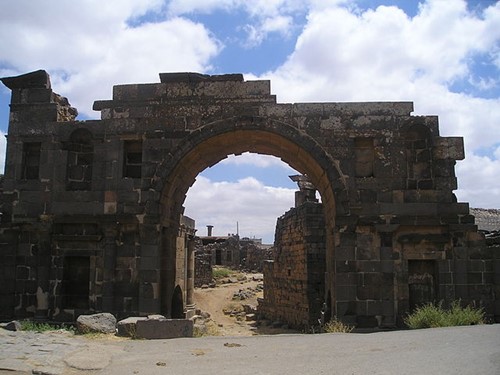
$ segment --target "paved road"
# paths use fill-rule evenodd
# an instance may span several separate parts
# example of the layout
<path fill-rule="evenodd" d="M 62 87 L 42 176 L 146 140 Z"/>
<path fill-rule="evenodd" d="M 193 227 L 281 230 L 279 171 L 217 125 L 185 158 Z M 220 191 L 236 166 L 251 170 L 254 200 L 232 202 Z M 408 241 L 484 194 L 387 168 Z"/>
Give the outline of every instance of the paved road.
<path fill-rule="evenodd" d="M 290 335 L 247 337 L 212 337 L 202 338 L 146 341 L 138 340 L 117 341 L 90 340 L 83 337 L 70 337 L 63 334 L 37 334 L 22 332 L 0 334 L 0 370 L 1 374 L 29 373 L 42 374 L 152 374 L 253 374 L 475 374 L 500 374 L 500 324 L 480 326 L 359 334 Z"/>

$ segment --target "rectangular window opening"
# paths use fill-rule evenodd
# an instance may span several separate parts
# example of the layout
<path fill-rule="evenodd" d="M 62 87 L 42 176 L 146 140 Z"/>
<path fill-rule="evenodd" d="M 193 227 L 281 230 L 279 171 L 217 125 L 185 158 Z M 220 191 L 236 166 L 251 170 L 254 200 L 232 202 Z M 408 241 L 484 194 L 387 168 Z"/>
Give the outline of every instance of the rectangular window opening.
<path fill-rule="evenodd" d="M 123 172 L 123 177 L 134 178 L 141 178 L 142 170 L 142 141 L 125 141 L 124 144 Z"/>
<path fill-rule="evenodd" d="M 374 153 L 374 143 L 372 138 L 355 138 L 354 141 L 355 165 L 355 173 L 356 177 L 373 177 Z"/>
<path fill-rule="evenodd" d="M 39 178 L 40 156 L 41 150 L 41 142 L 30 142 L 28 143 L 24 143 L 23 148 L 22 178 L 27 180 Z"/>

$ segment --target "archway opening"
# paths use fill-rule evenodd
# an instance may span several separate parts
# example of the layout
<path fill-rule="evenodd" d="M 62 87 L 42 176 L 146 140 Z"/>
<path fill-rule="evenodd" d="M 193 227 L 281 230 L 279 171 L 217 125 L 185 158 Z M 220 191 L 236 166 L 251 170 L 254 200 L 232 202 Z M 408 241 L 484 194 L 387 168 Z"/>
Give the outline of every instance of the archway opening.
<path fill-rule="evenodd" d="M 247 152 L 275 156 L 303 175 L 307 175 L 321 196 L 324 212 L 324 228 L 325 264 L 323 302 L 326 291 L 332 294 L 332 308 L 334 304 L 333 284 L 334 262 L 334 238 L 335 218 L 339 209 L 334 198 L 340 197 L 340 202 L 347 201 L 347 188 L 337 164 L 327 155 L 316 141 L 296 129 L 281 123 L 276 125 L 272 121 L 253 118 L 249 120 L 244 118 L 228 120 L 206 126 L 196 133 L 187 141 L 180 145 L 159 176 L 165 182 L 162 189 L 161 210 L 163 231 L 166 235 L 162 243 L 164 258 L 169 259 L 168 254 L 175 250 L 175 236 L 179 227 L 179 220 L 184 211 L 183 205 L 188 190 L 193 184 L 197 176 L 206 168 L 216 164 L 231 154 L 237 155 Z M 169 280 L 167 262 L 163 262 L 165 271 L 162 280 Z M 173 289 L 173 285 L 169 286 L 162 282 L 162 293 Z M 162 296 L 161 301 L 170 301 L 169 295 Z M 169 311 L 169 306 L 163 306 Z"/>
<path fill-rule="evenodd" d="M 254 240 L 265 245 L 273 245 L 276 223 L 276 219 L 294 206 L 295 194 L 297 190 L 297 183 L 291 180 L 289 176 L 296 175 L 300 173 L 276 157 L 251 153 L 244 153 L 240 155 L 230 155 L 212 167 L 207 168 L 198 175 L 195 182 L 189 189 L 186 195 L 184 215 L 193 218 L 196 222 L 197 236 L 204 237 L 226 237 L 236 235 L 241 239 L 247 239 Z M 224 261 L 225 254 L 220 254 Z"/>
<path fill-rule="evenodd" d="M 174 290 L 172 298 L 172 307 L 171 318 L 174 319 L 181 319 L 185 317 L 184 310 L 183 296 L 182 291 L 179 285 L 177 285 Z"/>

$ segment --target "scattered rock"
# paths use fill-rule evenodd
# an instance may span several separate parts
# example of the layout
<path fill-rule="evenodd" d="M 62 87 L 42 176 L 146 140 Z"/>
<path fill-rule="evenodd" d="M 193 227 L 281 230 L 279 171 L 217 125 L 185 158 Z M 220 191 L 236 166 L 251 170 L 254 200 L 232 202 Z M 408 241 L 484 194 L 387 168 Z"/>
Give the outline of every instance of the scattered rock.
<path fill-rule="evenodd" d="M 21 325 L 22 324 L 18 321 L 15 320 L 10 322 L 1 324 L 0 327 L 1 327 L 6 330 L 13 331 L 20 331 L 22 330 Z"/>
<path fill-rule="evenodd" d="M 119 336 L 136 338 L 136 325 L 138 320 L 145 320 L 149 318 L 143 317 L 130 317 L 125 319 L 121 320 L 117 323 L 117 335 Z"/>
<path fill-rule="evenodd" d="M 246 290 L 241 289 L 237 292 L 234 293 L 232 299 L 235 300 L 243 300 L 254 297 L 252 296 L 255 296 L 255 291 L 249 288 L 245 289 Z"/>
<path fill-rule="evenodd" d="M 136 337 L 146 339 L 166 339 L 184 337 L 193 337 L 194 322 L 189 319 L 147 319 L 143 320 L 138 320 L 136 324 Z"/>
<path fill-rule="evenodd" d="M 242 304 L 243 310 L 244 308 L 245 313 L 250 314 L 255 314 L 257 311 L 257 307 L 253 305 L 246 304 Z"/>
<path fill-rule="evenodd" d="M 112 314 L 108 313 L 97 313 L 99 314 L 85 315 L 81 315 L 78 317 L 76 322 L 78 331 L 81 333 L 97 332 L 98 333 L 116 333 L 116 318 Z"/>
<path fill-rule="evenodd" d="M 236 343 L 224 343 L 224 346 L 227 347 L 240 347 L 243 345 Z"/>
<path fill-rule="evenodd" d="M 245 319 L 246 317 L 246 321 L 254 321 L 255 319 L 255 314 L 246 314 Z"/>
<path fill-rule="evenodd" d="M 148 314 L 147 319 L 151 319 L 156 320 L 166 319 L 166 317 L 162 315 L 158 314 L 152 314 L 154 315 L 149 315 Z"/>

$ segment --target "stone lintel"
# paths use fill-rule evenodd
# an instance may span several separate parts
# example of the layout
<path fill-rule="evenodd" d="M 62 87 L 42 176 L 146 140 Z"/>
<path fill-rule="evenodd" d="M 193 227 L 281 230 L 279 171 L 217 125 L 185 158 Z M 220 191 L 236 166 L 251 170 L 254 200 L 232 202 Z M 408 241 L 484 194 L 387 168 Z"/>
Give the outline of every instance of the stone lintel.
<path fill-rule="evenodd" d="M 192 337 L 194 325 L 193 321 L 189 319 L 149 319 L 145 320 L 138 320 L 136 323 L 136 334 L 137 338 L 148 339 L 165 339 L 185 337 Z"/>
<path fill-rule="evenodd" d="M 437 137 L 434 142 L 433 154 L 434 158 L 438 159 L 442 159 L 463 160 L 465 157 L 463 137 Z"/>
<path fill-rule="evenodd" d="M 177 72 L 173 73 L 159 73 L 161 83 L 181 83 L 179 82 L 188 83 L 210 82 L 225 81 L 231 81 L 244 82 L 243 74 L 232 74 L 214 75 L 210 75 L 192 72 Z"/>
<path fill-rule="evenodd" d="M 413 110 L 413 102 L 346 102 L 320 103 L 297 103 L 293 104 L 293 115 L 305 116 L 312 115 L 333 116 L 343 114 L 347 114 L 354 117 L 375 115 L 379 116 L 383 115 L 394 116 L 410 116 L 410 114 Z"/>
<path fill-rule="evenodd" d="M 48 73 L 44 70 L 38 70 L 32 72 L 17 76 L 0 78 L 3 84 L 12 90 L 16 89 L 35 88 L 41 88 L 50 89 L 51 87 L 50 78 Z"/>

